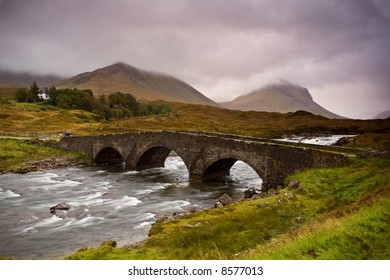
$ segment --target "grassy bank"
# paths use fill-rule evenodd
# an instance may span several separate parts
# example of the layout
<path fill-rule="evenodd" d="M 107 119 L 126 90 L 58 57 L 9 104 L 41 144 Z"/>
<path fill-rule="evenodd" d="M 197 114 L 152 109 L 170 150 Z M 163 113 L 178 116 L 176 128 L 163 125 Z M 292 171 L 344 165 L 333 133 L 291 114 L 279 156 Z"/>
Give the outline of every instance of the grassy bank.
<path fill-rule="evenodd" d="M 390 159 L 373 158 L 373 159 L 355 159 L 349 167 L 312 169 L 291 176 L 301 181 L 301 189 L 280 188 L 272 192 L 268 197 L 256 200 L 233 203 L 221 209 L 211 209 L 163 222 L 154 224 L 150 232 L 150 237 L 143 243 L 129 247 L 115 248 L 111 242 L 105 242 L 100 248 L 86 248 L 66 258 L 70 259 L 246 259 L 389 259 L 388 239 L 390 235 Z"/>
<path fill-rule="evenodd" d="M 0 174 L 9 171 L 24 172 L 37 164 L 37 161 L 43 160 L 51 158 L 66 160 L 70 162 L 88 162 L 85 156 L 81 154 L 45 146 L 41 144 L 27 140 L 7 139 L 0 139 Z"/>

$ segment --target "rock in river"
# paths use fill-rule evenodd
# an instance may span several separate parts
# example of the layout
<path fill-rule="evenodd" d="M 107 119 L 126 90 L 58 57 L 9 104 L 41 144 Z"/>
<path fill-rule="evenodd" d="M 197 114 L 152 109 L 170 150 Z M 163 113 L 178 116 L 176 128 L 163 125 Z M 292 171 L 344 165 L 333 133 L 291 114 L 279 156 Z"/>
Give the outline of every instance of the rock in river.
<path fill-rule="evenodd" d="M 67 211 L 72 207 L 69 204 L 65 203 L 60 203 L 50 208 L 50 213 L 59 217 L 60 218 L 65 218 L 67 214 Z"/>

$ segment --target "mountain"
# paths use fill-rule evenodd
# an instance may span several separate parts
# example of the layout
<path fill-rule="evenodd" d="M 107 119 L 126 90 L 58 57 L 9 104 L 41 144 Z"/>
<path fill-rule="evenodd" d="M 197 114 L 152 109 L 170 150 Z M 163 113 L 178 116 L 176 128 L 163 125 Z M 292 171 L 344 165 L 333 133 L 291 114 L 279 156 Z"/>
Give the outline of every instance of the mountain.
<path fill-rule="evenodd" d="M 117 63 L 112 65 L 89 72 L 83 73 L 65 80 L 58 81 L 53 85 L 59 88 L 68 88 L 91 89 L 95 95 L 110 94 L 118 91 L 131 94 L 139 100 L 149 101 L 158 100 L 173 101 L 192 104 L 199 104 L 215 106 L 220 106 L 189 85 L 171 76 L 163 74 L 141 70 L 124 63 Z"/>
<path fill-rule="evenodd" d="M 373 119 L 383 119 L 390 118 L 390 110 L 386 110 L 388 111 L 385 111 L 375 116 Z"/>
<path fill-rule="evenodd" d="M 11 88 L 26 87 L 30 87 L 33 83 L 35 81 L 39 87 L 44 87 L 49 85 L 62 78 L 54 75 L 36 75 L 28 73 L 16 73 L 4 70 L 0 70 L 0 88 Z"/>
<path fill-rule="evenodd" d="M 311 113 L 329 118 L 344 118 L 325 109 L 315 102 L 307 89 L 297 85 L 292 84 L 286 81 L 279 82 L 281 83 L 269 85 L 261 89 L 253 91 L 251 93 L 244 95 L 238 97 L 232 101 L 228 102 L 220 103 L 224 108 L 246 111 L 254 111 L 277 112 L 283 113 L 301 111 L 306 111 Z"/>

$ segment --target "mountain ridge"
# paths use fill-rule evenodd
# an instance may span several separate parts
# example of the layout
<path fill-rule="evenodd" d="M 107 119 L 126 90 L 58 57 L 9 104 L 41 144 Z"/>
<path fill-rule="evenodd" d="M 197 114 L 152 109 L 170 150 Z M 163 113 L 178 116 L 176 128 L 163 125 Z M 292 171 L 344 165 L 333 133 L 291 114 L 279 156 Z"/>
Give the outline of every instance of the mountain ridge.
<path fill-rule="evenodd" d="M 41 87 L 47 86 L 54 83 L 56 81 L 62 79 L 62 77 L 54 75 L 41 75 L 24 72 L 17 73 L 12 71 L 0 70 L 0 87 L 5 88 L 29 87 L 35 82 Z"/>
<path fill-rule="evenodd" d="M 284 113 L 300 111 L 306 111 L 313 114 L 323 116 L 329 118 L 345 118 L 327 110 L 315 102 L 312 97 L 307 88 L 296 85 L 284 80 L 283 80 L 278 83 L 270 84 L 262 88 L 252 91 L 247 94 L 241 95 L 231 101 L 219 103 L 224 107 L 228 109 L 232 109 L 244 111 L 253 111 L 276 112 Z"/>
<path fill-rule="evenodd" d="M 385 110 L 387 111 L 384 111 L 380 113 L 373 117 L 373 119 L 385 119 L 390 118 L 390 110 Z"/>
<path fill-rule="evenodd" d="M 160 73 L 140 69 L 122 62 L 117 63 L 88 72 L 81 73 L 73 77 L 55 82 L 53 85 L 59 88 L 68 88 L 91 89 L 97 95 L 107 95 L 114 92 L 120 91 L 124 93 L 129 93 L 135 96 L 138 100 L 149 101 L 160 100 L 182 102 L 192 104 L 199 104 L 215 106 L 219 106 L 218 104 L 205 96 L 190 85 L 172 76 Z"/>

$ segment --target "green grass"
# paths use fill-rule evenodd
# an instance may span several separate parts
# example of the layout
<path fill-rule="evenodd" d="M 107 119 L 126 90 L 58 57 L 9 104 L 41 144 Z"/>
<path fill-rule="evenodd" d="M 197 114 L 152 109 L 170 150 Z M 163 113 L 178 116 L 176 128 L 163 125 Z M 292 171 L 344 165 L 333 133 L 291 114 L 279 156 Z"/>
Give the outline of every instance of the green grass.
<path fill-rule="evenodd" d="M 35 144 L 31 143 L 31 141 L 24 140 L 10 139 L 0 139 L 0 173 L 13 170 L 16 170 L 26 165 L 26 163 L 45 159 L 50 158 L 60 158 L 77 159 L 81 161 L 86 160 L 84 155 L 77 153 L 44 146 L 45 145 Z"/>
<path fill-rule="evenodd" d="M 374 259 L 390 259 L 390 248 L 389 244 L 390 232 L 390 200 L 388 196 L 384 198 L 378 198 L 372 205 L 363 207 L 350 215 L 339 218 L 335 217 L 329 217 L 303 227 L 298 230 L 289 232 L 270 244 L 257 248 L 249 254 L 244 255 L 248 259 L 315 259 L 328 260 L 355 259 L 359 260 Z"/>
<path fill-rule="evenodd" d="M 299 179 L 304 190 L 289 190 L 285 188 L 279 188 L 273 196 L 257 200 L 237 202 L 220 209 L 211 209 L 168 221 L 154 224 L 150 232 L 150 237 L 143 243 L 129 247 L 117 248 L 105 245 L 98 248 L 84 248 L 66 259 L 245 259 L 386 259 L 390 258 L 390 252 L 387 245 L 390 234 L 389 220 L 390 212 L 390 159 L 378 159 L 366 160 L 356 159 L 350 166 L 339 168 L 330 168 L 312 169 L 296 174 L 292 177 Z M 288 198 L 284 195 L 291 192 L 295 197 Z M 262 208 L 257 206 L 260 203 L 267 203 L 266 207 Z M 284 201 L 279 204 L 278 199 Z"/>

